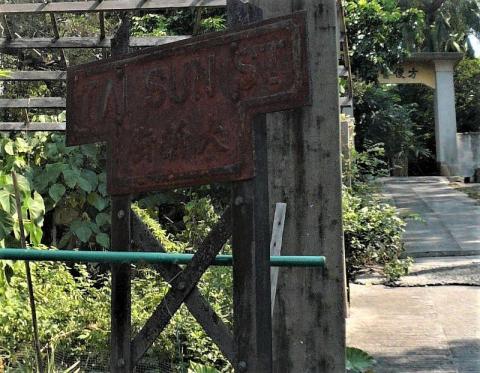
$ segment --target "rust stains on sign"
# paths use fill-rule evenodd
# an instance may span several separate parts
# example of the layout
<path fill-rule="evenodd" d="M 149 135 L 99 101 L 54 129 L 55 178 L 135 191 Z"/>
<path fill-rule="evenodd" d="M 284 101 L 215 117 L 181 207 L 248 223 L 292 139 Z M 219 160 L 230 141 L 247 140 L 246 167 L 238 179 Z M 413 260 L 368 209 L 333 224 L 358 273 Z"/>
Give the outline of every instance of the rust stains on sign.
<path fill-rule="evenodd" d="M 253 24 L 233 31 L 211 34 L 137 52 L 113 59 L 72 67 L 67 73 L 67 144 L 74 145 L 103 141 L 108 143 L 108 186 L 110 194 L 124 194 L 215 182 L 247 179 L 254 176 L 252 134 L 252 118 L 255 114 L 285 110 L 309 104 L 309 83 L 306 60 L 306 42 L 304 12 Z"/>

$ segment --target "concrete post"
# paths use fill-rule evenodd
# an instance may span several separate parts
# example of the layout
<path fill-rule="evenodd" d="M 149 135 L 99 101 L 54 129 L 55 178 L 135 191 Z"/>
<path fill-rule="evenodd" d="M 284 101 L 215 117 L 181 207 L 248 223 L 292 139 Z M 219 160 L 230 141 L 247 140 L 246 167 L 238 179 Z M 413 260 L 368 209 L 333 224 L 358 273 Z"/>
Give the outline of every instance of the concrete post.
<path fill-rule="evenodd" d="M 455 175 L 457 172 L 457 155 L 456 132 L 457 132 L 455 102 L 455 95 L 453 74 L 456 61 L 450 60 L 434 60 L 436 82 L 435 99 L 435 125 L 436 147 L 436 155 L 437 163 L 441 175 L 446 176 Z"/>
<path fill-rule="evenodd" d="M 271 217 L 276 202 L 287 203 L 282 255 L 324 255 L 328 258 L 326 270 L 281 268 L 279 274 L 273 325 L 273 373 L 345 373 L 345 268 L 342 223 L 340 141 L 338 79 L 337 9 L 336 0 L 256 0 L 252 2 L 262 8 L 264 19 L 306 9 L 307 13 L 309 67 L 311 72 L 312 106 L 301 109 L 267 115 L 268 149 Z"/>

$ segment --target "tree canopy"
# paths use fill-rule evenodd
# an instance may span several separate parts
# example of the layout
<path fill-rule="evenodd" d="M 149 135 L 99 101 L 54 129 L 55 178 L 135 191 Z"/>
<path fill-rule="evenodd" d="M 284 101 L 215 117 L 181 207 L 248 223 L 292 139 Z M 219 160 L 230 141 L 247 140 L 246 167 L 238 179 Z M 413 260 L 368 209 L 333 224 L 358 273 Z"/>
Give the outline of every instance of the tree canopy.
<path fill-rule="evenodd" d="M 468 35 L 480 35 L 480 1 L 474 0 L 348 0 L 346 6 L 348 36 L 351 47 L 352 59 L 352 69 L 357 76 L 367 81 L 375 81 L 379 72 L 384 73 L 389 71 L 402 59 L 412 52 L 424 51 L 437 52 L 441 51 L 452 52 L 462 52 L 472 56 L 474 52 Z"/>

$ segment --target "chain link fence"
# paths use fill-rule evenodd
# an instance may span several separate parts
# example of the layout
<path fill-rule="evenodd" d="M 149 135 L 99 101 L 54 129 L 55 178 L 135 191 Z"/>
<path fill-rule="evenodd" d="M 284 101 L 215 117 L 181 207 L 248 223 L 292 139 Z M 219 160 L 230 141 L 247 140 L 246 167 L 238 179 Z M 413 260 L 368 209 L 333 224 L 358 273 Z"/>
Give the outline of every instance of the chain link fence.
<path fill-rule="evenodd" d="M 60 351 L 55 351 L 50 354 L 44 364 L 46 367 L 45 373 L 63 373 L 67 371 L 70 373 L 78 372 L 85 373 L 110 373 L 110 364 L 108 355 L 89 354 L 73 357 L 69 354 L 63 353 Z M 29 346 L 22 349 L 22 351 L 13 353 L 3 350 L 0 343 L 0 373 L 26 373 L 35 372 L 35 358 L 33 348 Z M 146 357 L 137 365 L 134 371 L 136 373 L 179 373 L 185 370 L 173 362 L 151 357 Z"/>

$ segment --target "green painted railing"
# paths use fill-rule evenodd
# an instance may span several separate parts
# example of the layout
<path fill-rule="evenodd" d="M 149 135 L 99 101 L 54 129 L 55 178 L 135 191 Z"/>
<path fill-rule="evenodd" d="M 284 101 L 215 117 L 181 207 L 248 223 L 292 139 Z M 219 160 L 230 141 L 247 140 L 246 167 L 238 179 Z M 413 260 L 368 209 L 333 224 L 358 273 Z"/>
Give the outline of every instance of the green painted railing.
<path fill-rule="evenodd" d="M 137 263 L 141 262 L 148 263 L 187 264 L 192 260 L 193 254 L 178 253 L 138 252 L 100 251 L 51 250 L 5 248 L 0 250 L 0 260 L 53 261 L 92 262 L 115 263 Z M 325 256 L 271 256 L 270 259 L 271 266 L 282 267 L 325 267 Z M 233 262 L 233 255 L 218 255 L 212 264 L 219 266 L 231 266 Z"/>

